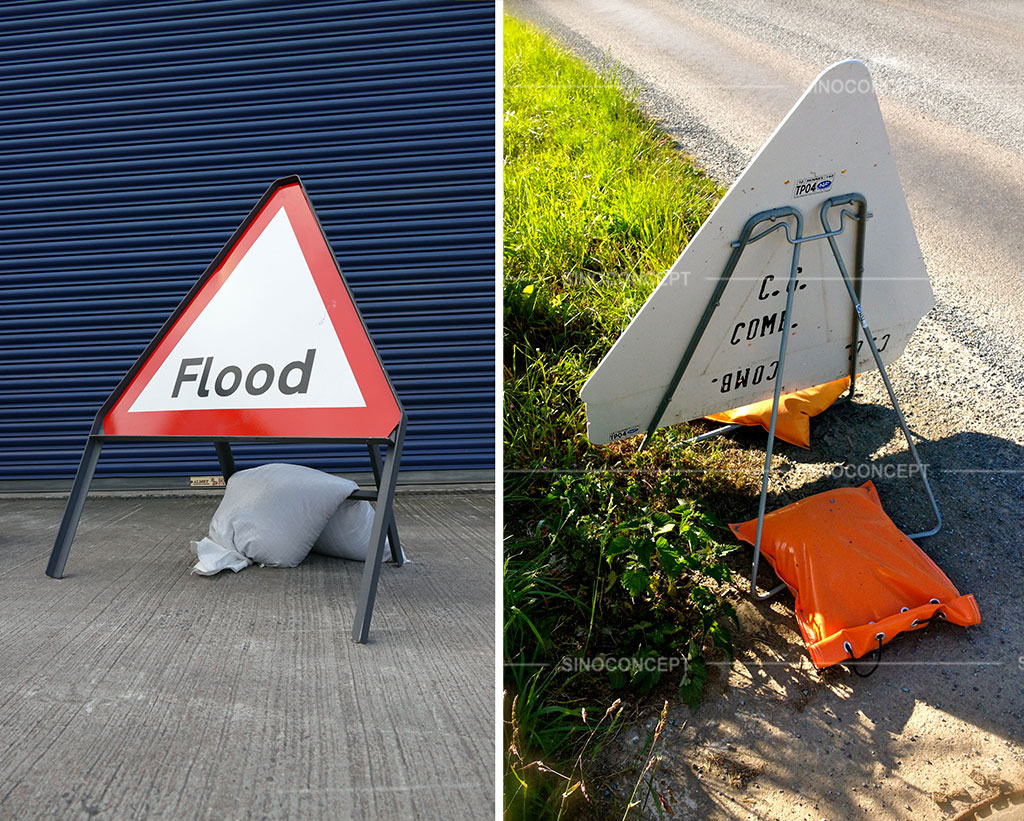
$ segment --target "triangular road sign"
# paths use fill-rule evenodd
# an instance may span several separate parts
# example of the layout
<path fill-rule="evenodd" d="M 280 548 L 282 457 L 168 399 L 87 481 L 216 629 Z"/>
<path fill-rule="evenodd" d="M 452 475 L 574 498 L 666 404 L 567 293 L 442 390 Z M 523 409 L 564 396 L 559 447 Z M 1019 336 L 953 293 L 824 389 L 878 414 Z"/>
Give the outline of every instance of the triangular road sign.
<path fill-rule="evenodd" d="M 384 439 L 391 435 L 401 419 L 401 408 L 299 178 L 276 180 L 105 404 L 99 416 L 102 427 L 96 433 L 109 437 L 278 438 Z"/>
<path fill-rule="evenodd" d="M 721 278 L 745 223 L 753 214 L 786 205 L 802 212 L 805 237 L 823 233 L 819 211 L 832 195 L 863 194 L 872 217 L 867 222 L 861 302 L 885 365 L 899 357 L 920 319 L 933 305 L 932 293 L 870 76 L 864 64 L 849 60 L 830 67 L 808 89 L 723 198 L 582 389 L 591 443 L 606 443 L 647 431 Z M 746 247 L 659 422 L 666 426 L 772 397 L 793 247 L 780 229 Z M 795 391 L 840 378 L 850 373 L 853 318 L 851 304 L 827 240 L 802 243 L 782 391 Z M 850 228 L 835 238 L 845 259 L 854 261 L 857 230 Z M 857 372 L 876 367 L 868 346 L 860 344 L 857 353 Z M 830 216 L 833 231 L 839 226 L 839 207 Z"/>
<path fill-rule="evenodd" d="M 47 575 L 61 579 L 103 444 L 110 438 L 213 440 L 225 481 L 236 471 L 230 442 L 242 440 L 313 440 L 365 444 L 377 491 L 357 491 L 352 497 L 377 501 L 352 634 L 356 642 L 367 642 L 383 552 L 388 537 L 396 564 L 403 562 L 392 505 L 407 420 L 299 178 L 289 177 L 275 181 L 98 412 L 88 438 L 47 567 Z"/>

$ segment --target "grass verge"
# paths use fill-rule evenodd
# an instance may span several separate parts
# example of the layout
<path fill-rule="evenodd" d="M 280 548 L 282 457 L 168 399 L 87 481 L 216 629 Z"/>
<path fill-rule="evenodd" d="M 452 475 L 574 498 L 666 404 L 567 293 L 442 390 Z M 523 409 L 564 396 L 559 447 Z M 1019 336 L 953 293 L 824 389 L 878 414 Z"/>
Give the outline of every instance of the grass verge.
<path fill-rule="evenodd" d="M 588 444 L 579 389 L 723 193 L 674 149 L 672 142 L 645 117 L 613 72 L 596 74 L 531 27 L 506 16 L 504 30 L 504 523 L 504 645 L 506 701 L 506 815 L 511 818 L 561 817 L 594 808 L 594 796 L 587 791 L 588 767 L 621 720 L 621 704 L 588 723 L 586 710 L 598 716 L 618 693 L 643 693 L 670 677 L 691 704 L 698 702 L 705 678 L 704 657 L 708 651 L 731 652 L 730 626 L 736 615 L 725 597 L 730 576 L 717 535 L 720 525 L 698 500 L 738 489 L 719 465 L 717 446 L 696 450 L 676 447 L 689 433 L 683 426 L 663 431 L 638 455 L 636 439 L 599 448 Z M 655 735 L 638 767 L 637 787 L 620 812 L 628 813 L 654 797 L 647 777 L 653 770 Z"/>

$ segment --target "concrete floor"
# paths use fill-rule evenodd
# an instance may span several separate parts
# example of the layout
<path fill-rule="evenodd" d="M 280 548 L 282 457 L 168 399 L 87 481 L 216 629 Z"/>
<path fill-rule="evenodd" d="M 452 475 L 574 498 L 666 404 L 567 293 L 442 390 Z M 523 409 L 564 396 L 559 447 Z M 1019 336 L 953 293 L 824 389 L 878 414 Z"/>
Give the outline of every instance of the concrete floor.
<path fill-rule="evenodd" d="M 398 494 L 395 513 L 410 564 L 383 567 L 369 645 L 349 640 L 362 564 L 312 555 L 296 569 L 258 568 L 206 578 L 190 574 L 189 540 L 204 535 L 219 497 L 89 498 L 62 581 L 43 575 L 64 505 L 59 499 L 0 499 L 0 818 L 487 818 L 495 817 L 494 616 L 494 495 L 490 492 Z"/>

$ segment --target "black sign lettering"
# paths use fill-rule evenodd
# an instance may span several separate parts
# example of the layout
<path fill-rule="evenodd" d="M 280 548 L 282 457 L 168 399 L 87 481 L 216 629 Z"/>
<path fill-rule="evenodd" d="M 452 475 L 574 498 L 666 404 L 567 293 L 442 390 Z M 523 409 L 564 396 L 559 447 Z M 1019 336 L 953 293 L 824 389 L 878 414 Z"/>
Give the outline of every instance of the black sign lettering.
<path fill-rule="evenodd" d="M 270 364 L 262 363 L 255 366 L 249 373 L 246 379 L 246 391 L 252 395 L 261 395 L 267 391 L 274 382 L 274 370 Z M 256 386 L 256 378 L 259 374 L 263 374 L 262 385 Z"/>
<path fill-rule="evenodd" d="M 304 361 L 295 361 L 287 365 L 282 369 L 278 385 L 280 392 L 285 395 L 298 394 L 305 394 L 308 389 L 314 358 L 316 353 L 316 349 L 308 349 Z M 294 387 L 288 384 L 289 375 L 296 371 L 301 374 L 299 381 Z"/>
<path fill-rule="evenodd" d="M 884 352 L 891 337 L 891 333 L 887 333 L 882 336 L 880 345 L 878 337 L 873 337 L 873 340 L 876 344 L 877 349 L 879 353 Z M 856 347 L 856 354 L 859 356 L 864 340 L 859 338 Z M 851 344 L 846 344 L 845 349 L 849 351 L 852 347 Z M 852 353 L 846 358 L 852 361 L 853 357 Z"/>
<path fill-rule="evenodd" d="M 259 396 L 269 391 L 276 381 L 278 390 L 284 395 L 305 394 L 309 387 L 316 349 L 307 349 L 304 359 L 287 363 L 277 375 L 273 366 L 268 363 L 260 363 L 252 367 L 244 379 L 242 369 L 234 364 L 220 368 L 212 384 L 217 395 L 223 397 L 232 396 L 244 383 L 245 391 L 252 396 Z M 172 393 L 172 398 L 178 398 L 186 383 L 196 382 L 196 397 L 205 398 L 210 395 L 208 384 L 214 368 L 214 356 L 182 359 Z"/>
<path fill-rule="evenodd" d="M 725 393 L 747 386 L 748 384 L 757 385 L 764 381 L 771 381 L 775 379 L 778 367 L 778 361 L 774 360 L 767 368 L 763 365 L 759 365 L 753 368 L 749 367 L 738 369 L 734 372 L 729 372 L 722 375 L 721 379 L 720 392 Z M 718 382 L 717 378 L 712 380 L 712 383 Z"/>
<path fill-rule="evenodd" d="M 743 340 L 750 341 L 772 335 L 777 332 L 781 332 L 785 324 L 785 310 L 761 317 L 755 317 L 749 320 L 736 323 L 730 338 L 730 344 L 737 345 Z"/>
<path fill-rule="evenodd" d="M 208 357 L 205 361 L 203 372 L 197 389 L 197 395 L 202 398 L 209 396 L 209 391 L 207 384 L 212 364 L 212 357 Z"/>
<path fill-rule="evenodd" d="M 220 396 L 229 396 L 235 392 L 241 383 L 242 379 L 242 373 L 240 368 L 233 365 L 229 365 L 221 371 L 217 377 L 215 384 L 215 391 Z M 233 379 L 232 383 L 229 388 L 224 384 L 225 380 L 229 375 Z"/>
<path fill-rule="evenodd" d="M 177 398 L 183 383 L 190 381 L 196 381 L 197 374 L 188 372 L 188 369 L 202 364 L 204 360 L 201 358 L 187 358 L 182 360 L 172 394 L 172 398 Z"/>

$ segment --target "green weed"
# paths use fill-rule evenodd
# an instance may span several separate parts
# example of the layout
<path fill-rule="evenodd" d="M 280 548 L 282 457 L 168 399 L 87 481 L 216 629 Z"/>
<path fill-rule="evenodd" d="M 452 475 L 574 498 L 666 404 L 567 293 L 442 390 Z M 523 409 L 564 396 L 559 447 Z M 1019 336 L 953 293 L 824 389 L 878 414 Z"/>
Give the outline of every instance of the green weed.
<path fill-rule="evenodd" d="M 506 17 L 504 32 L 504 455 L 505 473 L 504 650 L 506 666 L 506 812 L 512 817 L 558 817 L 591 806 L 586 770 L 618 719 L 589 724 L 581 720 L 588 704 L 608 704 L 616 693 L 646 693 L 669 675 L 687 702 L 697 704 L 705 680 L 704 655 L 710 651 L 730 654 L 735 614 L 725 597 L 730 578 L 716 534 L 721 526 L 698 500 L 736 489 L 719 467 L 720 447 L 682 448 L 686 425 L 661 431 L 641 454 L 632 440 L 598 448 L 588 444 L 580 388 L 710 211 L 722 192 L 675 150 L 670 140 L 646 119 L 613 71 L 598 75 L 530 27 Z M 592 663 L 604 659 L 632 660 L 597 674 Z M 688 662 L 668 670 L 651 662 L 668 658 Z M 635 791 L 626 815 L 643 802 Z"/>

